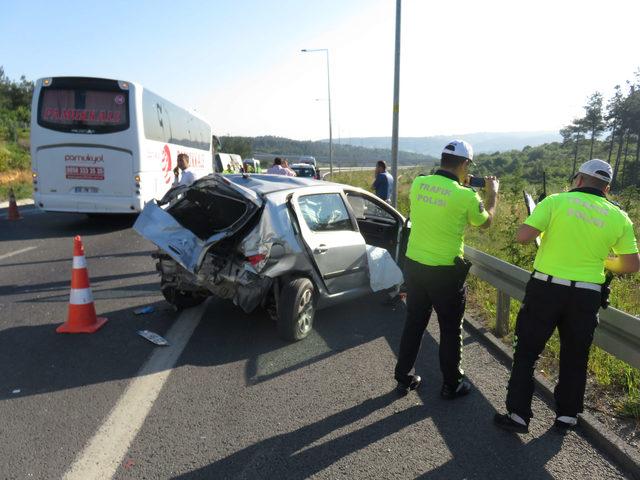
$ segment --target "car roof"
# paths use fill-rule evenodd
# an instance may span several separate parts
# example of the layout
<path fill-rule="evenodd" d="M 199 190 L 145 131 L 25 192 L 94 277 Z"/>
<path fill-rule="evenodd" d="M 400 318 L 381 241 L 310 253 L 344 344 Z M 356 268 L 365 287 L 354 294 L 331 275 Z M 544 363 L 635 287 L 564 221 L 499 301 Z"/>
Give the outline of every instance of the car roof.
<path fill-rule="evenodd" d="M 225 175 L 225 178 L 234 183 L 254 191 L 259 194 L 267 194 L 278 191 L 289 190 L 300 188 L 318 186 L 322 186 L 339 185 L 339 184 L 302 177 L 293 177 L 281 175 L 269 174 L 251 174 L 247 175 L 235 174 L 230 175 Z"/>
<path fill-rule="evenodd" d="M 313 164 L 301 163 L 298 163 L 291 165 L 291 168 L 315 168 Z"/>

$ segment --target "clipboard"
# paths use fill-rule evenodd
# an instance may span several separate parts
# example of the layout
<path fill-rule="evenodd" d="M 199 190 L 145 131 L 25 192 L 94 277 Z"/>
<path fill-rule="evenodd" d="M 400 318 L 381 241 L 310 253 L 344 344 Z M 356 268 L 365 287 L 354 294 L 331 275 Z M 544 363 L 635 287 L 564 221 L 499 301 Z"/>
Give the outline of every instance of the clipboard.
<path fill-rule="evenodd" d="M 525 191 L 523 191 L 523 195 L 525 204 L 527 209 L 527 215 L 531 215 L 536 206 L 536 202 L 535 202 L 530 194 Z M 541 240 L 539 235 L 535 240 L 536 247 L 539 248 Z"/>

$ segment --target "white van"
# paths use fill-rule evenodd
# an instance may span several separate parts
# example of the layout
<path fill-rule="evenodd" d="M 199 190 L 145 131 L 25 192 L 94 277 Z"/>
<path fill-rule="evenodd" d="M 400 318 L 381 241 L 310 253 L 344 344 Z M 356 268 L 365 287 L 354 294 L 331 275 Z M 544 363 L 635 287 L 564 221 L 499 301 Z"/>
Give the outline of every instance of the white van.
<path fill-rule="evenodd" d="M 243 170 L 243 164 L 241 156 L 237 154 L 223 153 L 215 153 L 215 163 L 214 168 L 215 172 L 220 173 L 241 173 Z"/>

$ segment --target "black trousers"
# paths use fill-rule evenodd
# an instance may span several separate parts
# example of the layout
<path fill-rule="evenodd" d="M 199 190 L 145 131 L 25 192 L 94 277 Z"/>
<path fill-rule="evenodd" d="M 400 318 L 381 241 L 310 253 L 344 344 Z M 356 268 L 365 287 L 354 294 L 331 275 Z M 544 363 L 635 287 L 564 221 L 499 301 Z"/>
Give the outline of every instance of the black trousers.
<path fill-rule="evenodd" d="M 467 271 L 463 271 L 457 266 L 426 266 L 407 258 L 404 271 L 407 290 L 407 314 L 400 345 L 397 364 L 395 368 L 395 377 L 400 380 L 410 373 L 414 366 L 420 347 L 422 338 L 433 310 L 436 311 L 440 329 L 440 343 L 439 352 L 440 366 L 444 383 L 457 386 L 463 375 L 461 364 L 462 342 L 462 324 L 466 299 L 466 287 L 464 283 Z"/>
<path fill-rule="evenodd" d="M 601 295 L 595 291 L 558 285 L 532 278 L 527 284 L 525 297 L 517 318 L 514 342 L 514 358 L 506 402 L 507 410 L 520 416 L 527 421 L 532 417 L 531 405 L 534 388 L 533 374 L 536 361 L 557 326 L 560 339 L 560 362 L 559 379 L 554 391 L 557 416 L 574 416 L 583 411 L 583 404 L 589 351 L 597 324 Z"/>

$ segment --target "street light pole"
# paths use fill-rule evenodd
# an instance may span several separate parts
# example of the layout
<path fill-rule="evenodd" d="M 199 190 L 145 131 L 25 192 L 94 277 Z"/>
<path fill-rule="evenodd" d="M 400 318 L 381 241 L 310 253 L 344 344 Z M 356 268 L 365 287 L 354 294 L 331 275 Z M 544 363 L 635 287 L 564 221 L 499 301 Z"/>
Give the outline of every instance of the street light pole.
<path fill-rule="evenodd" d="M 329 128 L 329 165 L 330 171 L 329 173 L 332 177 L 333 163 L 332 121 L 331 109 L 330 82 L 329 49 L 302 49 L 301 51 L 305 53 L 311 52 L 315 52 L 324 51 L 326 54 L 327 78 L 328 102 Z"/>
<path fill-rule="evenodd" d="M 398 177 L 398 152 L 399 118 L 399 89 L 400 67 L 400 49 L 401 29 L 400 25 L 401 17 L 401 0 L 396 0 L 396 20 L 395 43 L 394 87 L 393 110 L 392 143 L 391 148 L 393 185 L 391 200 L 392 206 L 397 207 Z"/>

